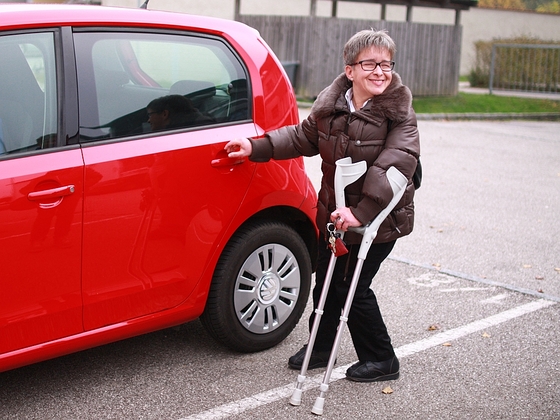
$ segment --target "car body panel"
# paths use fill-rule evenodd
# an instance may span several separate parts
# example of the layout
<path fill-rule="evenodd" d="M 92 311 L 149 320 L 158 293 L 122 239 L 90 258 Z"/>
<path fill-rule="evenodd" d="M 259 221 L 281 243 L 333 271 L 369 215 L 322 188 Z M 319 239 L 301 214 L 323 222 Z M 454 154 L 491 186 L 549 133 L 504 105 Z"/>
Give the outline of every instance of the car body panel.
<path fill-rule="evenodd" d="M 83 165 L 80 149 L 75 149 L 56 154 L 45 154 L 1 162 L 0 169 L 0 219 L 2 223 L 2 232 L 0 236 L 0 260 L 2 283 L 0 298 L 0 353 L 78 333 L 83 331 L 81 301 L 81 241 L 83 174 Z"/>
<path fill-rule="evenodd" d="M 237 211 L 248 188 L 256 164 L 243 160 L 228 160 L 223 152 L 223 143 L 209 146 L 202 144 L 214 138 L 224 139 L 254 135 L 252 123 L 240 126 L 213 128 L 191 132 L 156 136 L 133 142 L 122 142 L 83 148 L 84 160 L 86 166 L 84 216 L 84 247 L 83 268 L 84 324 L 86 330 L 100 327 L 177 306 L 189 296 L 200 277 L 210 254 L 219 244 L 224 228 Z M 224 159 L 222 164 L 213 163 L 218 159 Z M 213 186 L 220 186 L 220 195 L 216 190 Z"/>

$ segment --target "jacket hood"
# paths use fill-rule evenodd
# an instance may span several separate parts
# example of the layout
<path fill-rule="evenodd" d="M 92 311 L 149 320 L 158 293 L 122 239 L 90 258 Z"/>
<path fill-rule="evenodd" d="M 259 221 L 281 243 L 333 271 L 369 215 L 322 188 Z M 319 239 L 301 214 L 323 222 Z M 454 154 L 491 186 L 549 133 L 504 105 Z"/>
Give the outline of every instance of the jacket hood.
<path fill-rule="evenodd" d="M 404 86 L 400 77 L 397 73 L 393 73 L 391 83 L 383 93 L 374 97 L 365 107 L 355 112 L 362 118 L 379 126 L 387 119 L 396 122 L 404 121 L 408 117 L 411 110 L 412 102 L 412 95 L 408 87 Z M 343 72 L 335 79 L 331 85 L 323 90 L 318 96 L 311 109 L 311 114 L 316 118 L 322 118 L 337 112 L 350 112 L 344 96 L 346 92 L 353 85 Z"/>

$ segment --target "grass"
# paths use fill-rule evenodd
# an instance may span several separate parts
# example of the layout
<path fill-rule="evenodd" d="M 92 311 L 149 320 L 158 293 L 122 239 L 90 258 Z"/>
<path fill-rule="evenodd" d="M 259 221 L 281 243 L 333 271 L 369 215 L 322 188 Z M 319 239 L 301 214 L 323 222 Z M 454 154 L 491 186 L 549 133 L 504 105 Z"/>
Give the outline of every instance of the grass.
<path fill-rule="evenodd" d="M 510 97 L 500 96 L 485 94 L 475 94 L 460 92 L 457 96 L 451 97 L 415 97 L 413 100 L 413 108 L 417 114 L 426 113 L 539 113 L 560 112 L 560 101 L 541 99 Z"/>

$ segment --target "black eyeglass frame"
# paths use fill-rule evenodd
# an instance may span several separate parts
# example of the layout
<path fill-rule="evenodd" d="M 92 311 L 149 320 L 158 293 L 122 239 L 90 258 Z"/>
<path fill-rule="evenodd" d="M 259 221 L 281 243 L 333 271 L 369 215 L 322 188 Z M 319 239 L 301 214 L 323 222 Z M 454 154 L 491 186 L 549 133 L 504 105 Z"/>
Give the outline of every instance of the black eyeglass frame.
<path fill-rule="evenodd" d="M 375 69 L 379 66 L 383 72 L 389 72 L 393 70 L 395 65 L 395 61 L 386 61 L 376 62 L 373 60 L 361 60 L 361 61 L 350 64 L 352 66 L 359 64 L 361 67 L 363 71 L 375 71 Z M 375 66 L 370 70 L 365 69 L 363 63 L 366 62 L 370 64 L 375 64 Z M 380 66 L 385 63 L 389 63 L 390 65 L 390 69 L 386 70 L 385 70 Z"/>

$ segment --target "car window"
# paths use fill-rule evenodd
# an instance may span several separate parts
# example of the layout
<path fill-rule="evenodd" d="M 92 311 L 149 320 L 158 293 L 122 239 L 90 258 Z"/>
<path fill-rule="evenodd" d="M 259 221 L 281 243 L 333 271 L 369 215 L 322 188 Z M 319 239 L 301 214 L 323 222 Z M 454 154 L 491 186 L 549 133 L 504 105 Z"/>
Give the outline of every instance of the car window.
<path fill-rule="evenodd" d="M 82 141 L 124 137 L 148 132 L 177 129 L 243 120 L 250 116 L 246 73 L 239 60 L 223 41 L 213 38 L 185 35 L 146 33 L 77 32 L 75 36 L 79 95 L 80 135 Z"/>
<path fill-rule="evenodd" d="M 57 127 L 57 95 L 54 46 L 54 37 L 52 32 L 0 36 L 0 157 L 7 155 L 52 147 L 56 145 Z"/>

